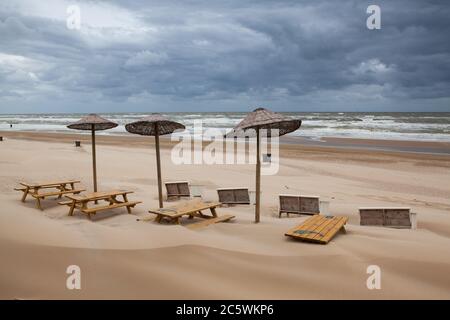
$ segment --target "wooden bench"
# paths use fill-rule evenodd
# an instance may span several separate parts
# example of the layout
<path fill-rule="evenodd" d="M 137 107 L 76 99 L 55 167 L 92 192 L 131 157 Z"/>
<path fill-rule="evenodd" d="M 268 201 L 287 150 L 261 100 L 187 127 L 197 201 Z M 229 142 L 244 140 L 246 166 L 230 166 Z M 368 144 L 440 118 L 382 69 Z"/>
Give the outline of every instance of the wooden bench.
<path fill-rule="evenodd" d="M 206 219 L 205 220 L 194 223 L 187 225 L 187 229 L 188 228 L 192 230 L 196 230 L 207 227 L 208 226 L 212 224 L 228 221 L 236 217 L 233 215 L 227 214 L 225 215 L 219 216 L 214 218 Z"/>
<path fill-rule="evenodd" d="M 404 207 L 365 207 L 359 208 L 360 220 L 360 225 L 369 226 L 380 226 L 396 228 L 405 228 L 409 229 L 411 228 L 416 229 L 416 215 L 410 212 L 410 208 Z"/>
<path fill-rule="evenodd" d="M 167 193 L 167 199 L 169 200 L 175 198 L 186 197 L 190 197 L 190 193 L 189 184 L 187 181 L 175 181 L 171 182 L 165 182 L 166 189 Z"/>
<path fill-rule="evenodd" d="M 217 191 L 219 199 L 219 201 L 223 204 L 250 204 L 250 199 L 249 192 L 248 188 L 218 188 Z"/>
<path fill-rule="evenodd" d="M 70 207 L 69 212 L 69 216 L 72 216 L 75 209 L 78 209 L 79 211 L 88 215 L 89 219 L 91 219 L 91 214 L 95 214 L 99 211 L 109 210 L 122 207 L 126 207 L 129 214 L 131 214 L 131 208 L 133 208 L 138 204 L 142 202 L 138 201 L 128 201 L 127 195 L 134 192 L 130 191 L 126 191 L 114 190 L 115 191 L 96 192 L 84 195 L 70 195 L 65 197 L 70 200 L 58 202 L 61 205 L 66 205 Z M 105 201 L 109 203 L 108 205 L 88 207 L 89 204 L 93 202 L 98 202 L 99 201 Z M 122 200 L 118 200 L 117 197 L 120 196 L 124 199 Z"/>
<path fill-rule="evenodd" d="M 304 222 L 300 225 L 293 228 L 288 231 L 285 235 L 299 240 L 316 243 L 322 244 L 326 244 L 335 236 L 338 231 L 341 231 L 345 233 L 345 225 L 348 220 L 348 217 L 342 217 L 328 216 L 316 215 L 309 218 Z"/>
<path fill-rule="evenodd" d="M 24 187 L 13 188 L 17 191 L 23 192 L 23 195 L 21 201 L 24 202 L 29 194 L 36 199 L 36 204 L 39 209 L 43 210 L 40 201 L 48 197 L 55 196 L 59 199 L 64 195 L 71 194 L 78 194 L 86 190 L 84 189 L 75 189 L 75 184 L 80 183 L 80 180 L 69 180 L 65 181 L 49 182 L 42 183 L 38 183 L 30 184 L 32 183 L 19 182 Z M 41 191 L 47 189 L 55 189 L 58 191 L 42 192 Z"/>
<path fill-rule="evenodd" d="M 133 208 L 136 205 L 142 202 L 138 201 L 129 201 L 127 202 L 119 203 L 115 203 L 111 205 L 101 206 L 97 206 L 92 208 L 86 209 L 81 209 L 81 211 L 87 214 L 94 214 L 99 211 L 113 209 L 121 207 Z M 131 213 L 131 211 L 128 212 Z"/>
<path fill-rule="evenodd" d="M 190 201 L 186 201 L 175 206 L 167 208 L 161 208 L 157 209 L 149 210 L 149 213 L 157 215 L 154 221 L 160 223 L 164 220 L 168 220 L 176 224 L 180 224 L 180 217 L 187 216 L 191 219 L 195 217 L 204 219 L 219 218 L 216 212 L 216 208 L 222 204 L 219 202 L 204 202 L 200 200 L 192 200 Z M 152 216 L 141 219 L 136 219 L 139 221 L 146 221 L 153 220 Z M 210 211 L 210 215 L 206 215 L 201 211 L 208 210 Z M 232 218 L 226 219 L 228 220 Z"/>
<path fill-rule="evenodd" d="M 319 197 L 317 196 L 298 195 L 280 194 L 279 197 L 279 217 L 281 218 L 282 213 L 286 213 L 288 217 L 290 214 L 301 214 L 314 215 L 320 213 L 319 201 Z"/>

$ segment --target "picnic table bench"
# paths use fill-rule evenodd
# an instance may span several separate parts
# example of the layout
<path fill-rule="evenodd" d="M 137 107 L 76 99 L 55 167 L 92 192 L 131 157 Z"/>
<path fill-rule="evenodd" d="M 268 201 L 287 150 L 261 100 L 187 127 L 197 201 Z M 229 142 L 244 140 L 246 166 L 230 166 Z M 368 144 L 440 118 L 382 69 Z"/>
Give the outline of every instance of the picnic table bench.
<path fill-rule="evenodd" d="M 183 216 L 189 216 L 190 219 L 196 217 L 204 219 L 208 219 L 203 221 L 189 225 L 191 229 L 195 229 L 194 224 L 198 227 L 203 227 L 213 223 L 221 222 L 230 220 L 235 217 L 232 215 L 226 215 L 218 216 L 215 208 L 222 204 L 219 202 L 207 202 L 194 200 L 192 201 L 187 201 L 176 206 L 168 208 L 162 208 L 150 210 L 148 212 L 156 215 L 155 221 L 159 223 L 164 219 L 168 219 L 169 221 L 180 225 L 180 218 Z M 211 214 L 207 215 L 201 212 L 205 210 L 209 210 Z M 138 221 L 147 221 L 153 218 L 144 218 L 142 219 L 138 219 Z"/>
<path fill-rule="evenodd" d="M 107 210 L 122 207 L 126 207 L 129 214 L 131 213 L 131 208 L 142 202 L 138 201 L 128 201 L 127 195 L 134 192 L 133 191 L 113 190 L 114 191 L 95 192 L 87 194 L 81 195 L 66 195 L 65 197 L 70 200 L 59 202 L 60 205 L 67 205 L 70 207 L 69 212 L 69 216 L 72 216 L 75 209 L 78 209 L 82 212 L 88 215 L 89 219 L 91 218 L 91 214 L 95 214 L 99 211 Z M 101 200 L 108 202 L 108 205 L 92 206 L 87 206 L 92 202 L 96 203 Z M 120 195 L 124 199 L 122 200 L 116 199 Z"/>
<path fill-rule="evenodd" d="M 14 190 L 23 192 L 23 195 L 21 201 L 24 202 L 29 194 L 36 199 L 36 204 L 38 209 L 43 210 L 41 203 L 41 199 L 45 199 L 46 197 L 55 196 L 59 199 L 64 195 L 69 194 L 78 194 L 86 190 L 84 189 L 76 189 L 74 185 L 81 182 L 78 180 L 66 180 L 62 181 L 57 181 L 41 183 L 33 183 L 19 182 L 22 187 L 14 188 Z M 55 189 L 50 191 L 42 192 L 45 189 Z"/>

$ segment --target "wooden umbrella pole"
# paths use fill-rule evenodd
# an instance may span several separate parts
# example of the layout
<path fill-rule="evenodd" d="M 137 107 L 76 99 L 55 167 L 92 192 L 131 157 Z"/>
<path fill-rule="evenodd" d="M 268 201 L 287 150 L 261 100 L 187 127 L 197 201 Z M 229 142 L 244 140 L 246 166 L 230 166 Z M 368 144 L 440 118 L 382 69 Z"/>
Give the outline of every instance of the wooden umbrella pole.
<path fill-rule="evenodd" d="M 94 188 L 94 192 L 97 192 L 97 177 L 96 162 L 96 158 L 95 133 L 95 128 L 93 124 L 91 129 L 92 135 L 92 148 L 93 166 L 93 178 Z"/>
<path fill-rule="evenodd" d="M 163 205 L 162 186 L 161 172 L 160 155 L 159 134 L 158 129 L 158 125 L 156 122 L 155 127 L 155 141 L 156 151 L 157 169 L 158 187 L 159 203 L 159 207 L 163 209 Z"/>
<path fill-rule="evenodd" d="M 260 173 L 261 169 L 260 158 L 260 136 L 259 127 L 256 128 L 257 147 L 256 154 L 257 152 L 256 159 L 256 196 L 255 217 L 255 223 L 259 223 L 260 221 Z"/>

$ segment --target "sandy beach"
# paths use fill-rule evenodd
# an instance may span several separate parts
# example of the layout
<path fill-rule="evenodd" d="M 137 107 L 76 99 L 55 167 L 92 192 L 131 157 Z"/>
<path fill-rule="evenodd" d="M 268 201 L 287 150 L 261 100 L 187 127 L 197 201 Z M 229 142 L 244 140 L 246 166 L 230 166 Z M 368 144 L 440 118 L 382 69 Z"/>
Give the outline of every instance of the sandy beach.
<path fill-rule="evenodd" d="M 62 179 L 79 179 L 87 190 L 91 190 L 91 147 L 88 135 L 13 132 L 2 134 L 4 141 L 0 142 L 0 259 L 2 266 L 0 273 L 0 299 L 311 299 L 450 299 L 450 156 L 446 154 L 404 152 L 410 148 L 445 150 L 450 147 L 448 143 L 417 143 L 385 142 L 391 146 L 403 148 L 402 152 L 359 148 L 354 140 L 337 147 L 292 143 L 282 144 L 280 169 L 277 175 L 262 177 L 262 218 L 260 224 L 254 224 L 254 206 L 219 207 L 218 213 L 230 213 L 237 217 L 230 222 L 217 224 L 198 231 L 192 231 L 181 225 L 158 224 L 154 222 L 138 222 L 135 218 L 148 216 L 147 210 L 158 206 L 153 138 L 132 136 L 99 136 L 97 152 L 99 186 L 100 190 L 123 189 L 134 191 L 129 199 L 143 201 L 128 215 L 123 207 L 97 214 L 91 221 L 80 213 L 68 217 L 68 208 L 51 199 L 43 201 L 44 211 L 36 210 L 34 201 L 21 202 L 19 192 L 12 190 L 21 181 L 44 181 Z M 278 217 L 278 193 L 318 195 L 323 200 L 330 201 L 330 213 L 349 217 L 346 234 L 338 234 L 327 246 L 289 240 L 283 233 L 309 217 L 303 216 Z M 254 165 L 175 165 L 170 161 L 171 141 L 162 141 L 163 181 L 183 180 L 202 185 L 204 200 L 217 200 L 216 189 L 222 187 L 248 187 L 254 190 Z M 407 230 L 359 226 L 358 207 L 381 206 L 409 207 L 418 215 L 418 230 Z M 67 290 L 66 285 L 68 265 L 80 265 L 82 278 L 82 290 Z M 367 290 L 368 265 L 379 265 L 382 273 L 382 290 Z M 82 140 L 82 148 L 74 148 L 74 140 Z M 372 143 L 367 140 L 359 143 L 366 145 Z M 165 201 L 166 206 L 178 203 Z"/>

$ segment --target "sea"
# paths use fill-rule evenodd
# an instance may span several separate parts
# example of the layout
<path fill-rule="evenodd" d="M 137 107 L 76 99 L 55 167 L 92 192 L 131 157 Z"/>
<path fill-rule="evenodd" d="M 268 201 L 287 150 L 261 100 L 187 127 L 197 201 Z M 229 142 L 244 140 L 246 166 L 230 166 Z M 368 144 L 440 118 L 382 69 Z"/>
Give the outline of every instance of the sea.
<path fill-rule="evenodd" d="M 399 113 L 337 112 L 280 112 L 286 116 L 302 120 L 302 128 L 288 135 L 320 140 L 324 137 L 358 138 L 367 139 L 404 140 L 421 141 L 450 141 L 450 112 L 430 113 L 403 112 Z M 0 114 L 0 130 L 70 133 L 74 131 L 67 128 L 67 125 L 81 118 L 84 114 L 71 113 L 41 114 Z M 246 116 L 246 112 L 203 112 L 175 113 L 162 113 L 167 117 L 173 120 L 184 124 L 188 130 L 193 131 L 194 125 L 201 123 L 204 130 L 211 129 L 217 129 L 227 133 Z M 103 113 L 100 115 L 118 123 L 119 127 L 99 133 L 107 135 L 120 135 L 127 134 L 125 128 L 126 124 L 137 120 L 152 113 Z"/>

